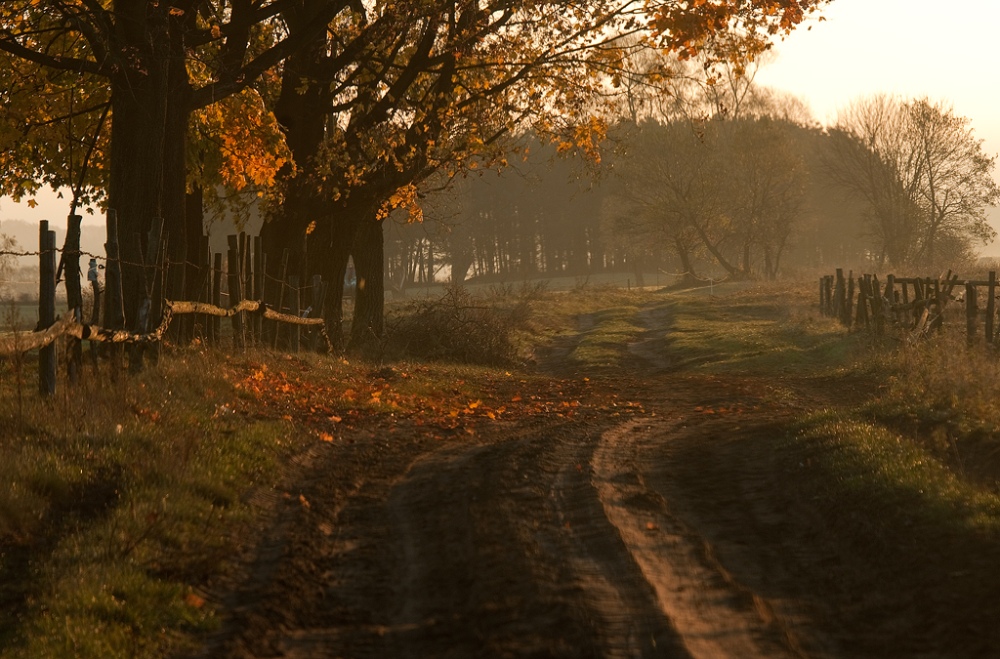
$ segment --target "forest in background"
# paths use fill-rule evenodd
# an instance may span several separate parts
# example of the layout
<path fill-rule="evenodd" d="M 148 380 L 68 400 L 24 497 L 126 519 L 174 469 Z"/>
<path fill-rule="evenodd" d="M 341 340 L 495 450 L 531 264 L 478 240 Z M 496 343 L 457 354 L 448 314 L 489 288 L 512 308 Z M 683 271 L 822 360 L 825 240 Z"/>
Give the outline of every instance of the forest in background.
<path fill-rule="evenodd" d="M 712 85 L 696 84 L 693 76 L 675 78 L 669 90 L 635 88 L 624 93 L 596 155 L 526 134 L 512 150 L 518 157 L 507 169 L 469 174 L 444 186 L 432 180 L 422 202 L 423 222 L 414 222 L 411 214 L 396 212 L 386 233 L 386 274 L 391 291 L 417 283 L 626 273 L 641 286 L 650 274 L 673 275 L 686 283 L 725 279 L 769 279 L 836 267 L 912 269 L 968 267 L 976 258 L 976 251 L 995 237 L 986 215 L 999 199 L 992 175 L 996 160 L 985 155 L 968 122 L 944 103 L 882 95 L 854 100 L 830 128 L 821 127 L 797 99 L 754 86 L 752 73 L 729 71 Z"/>

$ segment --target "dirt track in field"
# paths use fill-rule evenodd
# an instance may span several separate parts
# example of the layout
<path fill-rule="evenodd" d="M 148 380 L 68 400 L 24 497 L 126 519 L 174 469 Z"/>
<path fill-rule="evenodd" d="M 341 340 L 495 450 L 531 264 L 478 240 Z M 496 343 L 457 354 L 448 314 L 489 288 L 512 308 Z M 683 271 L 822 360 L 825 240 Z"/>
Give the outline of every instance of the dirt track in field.
<path fill-rule="evenodd" d="M 574 416 L 534 415 L 498 423 L 475 436 L 443 441 L 426 440 L 418 427 L 397 426 L 391 440 L 375 427 L 302 456 L 301 479 L 273 504 L 274 516 L 241 583 L 217 595 L 227 622 L 206 644 L 207 657 L 697 657 L 701 658 L 915 656 L 922 653 L 882 635 L 888 627 L 850 628 L 838 608 L 844 600 L 860 606 L 879 592 L 828 598 L 832 573 L 865 568 L 827 541 L 822 518 L 794 493 L 794 478 L 774 457 L 773 440 L 786 432 L 785 422 L 802 409 L 831 404 L 839 393 L 822 381 L 727 378 L 674 371 L 654 340 L 632 345 L 627 367 L 585 379 L 563 360 L 574 345 L 569 338 L 540 364 L 581 407 Z M 788 392 L 780 406 L 763 393 L 777 386 Z M 650 312 L 642 317 L 652 330 L 666 319 Z M 607 391 L 617 392 L 619 403 L 608 405 Z M 904 615 L 892 625 L 916 624 Z"/>

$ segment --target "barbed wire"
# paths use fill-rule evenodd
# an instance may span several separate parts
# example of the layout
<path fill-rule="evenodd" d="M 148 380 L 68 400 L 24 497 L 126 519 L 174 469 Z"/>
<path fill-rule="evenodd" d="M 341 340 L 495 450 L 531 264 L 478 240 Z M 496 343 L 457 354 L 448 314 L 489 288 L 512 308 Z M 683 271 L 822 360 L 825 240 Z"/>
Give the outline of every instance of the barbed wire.
<path fill-rule="evenodd" d="M 0 258 L 5 256 L 24 257 L 39 257 L 48 251 L 70 256 L 77 255 L 108 263 L 116 263 L 120 266 L 124 266 L 147 269 L 152 269 L 159 273 L 165 272 L 171 268 L 182 265 L 198 270 L 206 269 L 211 272 L 216 272 L 211 263 L 196 263 L 189 260 L 173 260 L 168 258 L 163 260 L 163 264 L 155 263 L 136 262 L 123 259 L 112 259 L 106 256 L 99 255 L 83 250 L 69 250 L 57 247 L 53 250 L 0 250 Z M 297 286 L 291 286 L 287 280 L 284 281 L 268 273 L 264 273 L 264 278 L 276 283 L 281 283 L 290 290 L 301 292 L 313 288 L 312 283 L 301 283 Z M 38 282 L 9 282 L 14 283 L 25 284 Z M 218 272 L 228 275 L 228 270 L 222 270 Z M 107 265 L 98 267 L 106 269 Z"/>

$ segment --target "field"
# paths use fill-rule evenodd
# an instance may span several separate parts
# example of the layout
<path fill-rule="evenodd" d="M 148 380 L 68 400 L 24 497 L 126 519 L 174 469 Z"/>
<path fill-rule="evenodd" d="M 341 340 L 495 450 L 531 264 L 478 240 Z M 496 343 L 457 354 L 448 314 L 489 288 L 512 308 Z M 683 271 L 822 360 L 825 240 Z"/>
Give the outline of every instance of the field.
<path fill-rule="evenodd" d="M 0 370 L 0 657 L 545 656 L 842 657 L 988 656 L 999 643 L 1000 411 L 988 385 L 1000 375 L 996 360 L 946 335 L 915 344 L 847 332 L 817 311 L 813 287 L 726 285 L 692 291 L 630 290 L 580 282 L 569 291 L 513 288 L 402 303 L 388 323 L 398 334 L 365 359 L 254 352 L 228 356 L 199 347 L 165 350 L 157 365 L 132 378 L 92 372 L 48 401 L 38 400 L 31 360 L 8 361 Z"/>

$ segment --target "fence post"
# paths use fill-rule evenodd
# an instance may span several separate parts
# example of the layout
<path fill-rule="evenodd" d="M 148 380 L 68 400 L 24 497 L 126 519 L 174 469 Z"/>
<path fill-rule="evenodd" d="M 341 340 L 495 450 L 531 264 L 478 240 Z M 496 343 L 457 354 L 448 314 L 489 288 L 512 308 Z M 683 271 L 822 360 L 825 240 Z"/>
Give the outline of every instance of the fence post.
<path fill-rule="evenodd" d="M 288 314 L 297 317 L 300 315 L 300 290 L 299 288 L 300 280 L 298 275 L 288 275 L 289 299 L 288 303 L 289 309 Z M 289 340 L 289 348 L 291 352 L 298 352 L 300 345 L 300 326 L 292 324 L 288 329 L 290 333 Z"/>
<path fill-rule="evenodd" d="M 877 275 L 872 275 L 871 284 L 871 289 L 872 295 L 871 300 L 874 329 L 876 336 L 880 336 L 884 334 L 885 322 L 885 311 L 883 307 L 883 300 L 881 286 L 879 281 Z"/>
<path fill-rule="evenodd" d="M 277 298 L 276 311 L 283 312 L 284 300 L 288 263 L 290 256 L 289 248 L 285 248 L 282 253 L 281 267 L 279 273 L 278 284 L 279 290 Z M 277 349 L 279 345 L 279 337 L 281 333 L 281 323 L 275 321 L 274 326 L 274 331 L 272 347 Z"/>
<path fill-rule="evenodd" d="M 222 262 L 222 253 L 215 253 L 213 257 L 212 286 L 212 294 L 211 303 L 217 307 L 221 307 Z M 221 339 L 221 318 L 217 317 L 213 317 L 209 320 L 210 332 L 210 338 L 212 345 L 218 345 Z"/>
<path fill-rule="evenodd" d="M 39 314 L 38 330 L 45 330 L 55 323 L 55 290 L 56 286 L 55 233 L 49 230 L 49 222 L 44 220 L 39 224 L 40 266 Z M 44 397 L 54 395 L 56 388 L 56 347 L 54 342 L 39 349 L 38 367 L 39 371 L 39 392 Z"/>
<path fill-rule="evenodd" d="M 934 298 L 934 302 L 936 309 L 936 315 L 933 320 L 931 327 L 939 332 L 943 330 L 943 317 L 944 299 L 942 295 L 941 284 L 940 278 L 933 281 Z"/>
<path fill-rule="evenodd" d="M 228 261 L 229 307 L 235 307 L 242 299 L 239 254 L 238 238 L 235 234 L 227 237 L 229 246 Z M 239 349 L 244 347 L 243 334 L 243 314 L 239 313 L 232 316 L 232 323 L 234 346 Z"/>
<path fill-rule="evenodd" d="M 311 309 L 310 317 L 317 318 L 324 318 L 325 288 L 322 280 L 322 276 L 317 274 L 312 276 L 311 297 L 310 303 Z M 321 332 L 319 327 L 315 327 L 310 330 L 310 335 L 309 350 L 313 352 L 317 351 Z"/>
<path fill-rule="evenodd" d="M 966 309 L 967 340 L 970 345 L 974 344 L 976 337 L 976 328 L 978 317 L 978 302 L 977 298 L 978 294 L 975 285 L 968 281 L 965 283 Z"/>
<path fill-rule="evenodd" d="M 101 291 L 99 280 L 98 266 L 96 258 L 92 258 L 88 270 L 88 279 L 91 285 L 93 293 L 93 305 L 91 315 L 90 324 L 95 325 L 100 325 Z M 92 364 L 96 372 L 99 361 L 99 342 L 91 342 L 90 353 Z"/>
<path fill-rule="evenodd" d="M 852 314 L 855 289 L 855 283 L 852 269 L 848 274 L 846 281 L 846 297 L 845 302 L 840 311 L 840 321 L 845 327 L 850 328 L 852 321 Z"/>
<path fill-rule="evenodd" d="M 990 271 L 988 279 L 988 291 L 986 311 L 985 329 L 986 345 L 992 345 L 994 341 L 995 298 L 996 286 L 996 271 Z"/>
<path fill-rule="evenodd" d="M 264 275 L 266 267 L 266 261 L 264 255 L 261 237 L 258 235 L 253 237 L 252 244 L 252 295 L 253 299 L 263 305 L 264 301 Z M 258 345 L 262 344 L 262 329 L 263 313 L 258 313 L 253 316 L 252 323 L 252 333 L 254 341 Z"/>
<path fill-rule="evenodd" d="M 77 323 L 83 323 L 83 306 L 82 287 L 80 273 L 80 245 L 82 216 L 73 214 L 68 217 L 67 231 L 62 258 L 62 269 L 66 287 L 68 311 Z M 82 345 L 79 339 L 69 337 L 69 358 L 67 367 L 69 382 L 77 383 L 82 365 Z"/>

